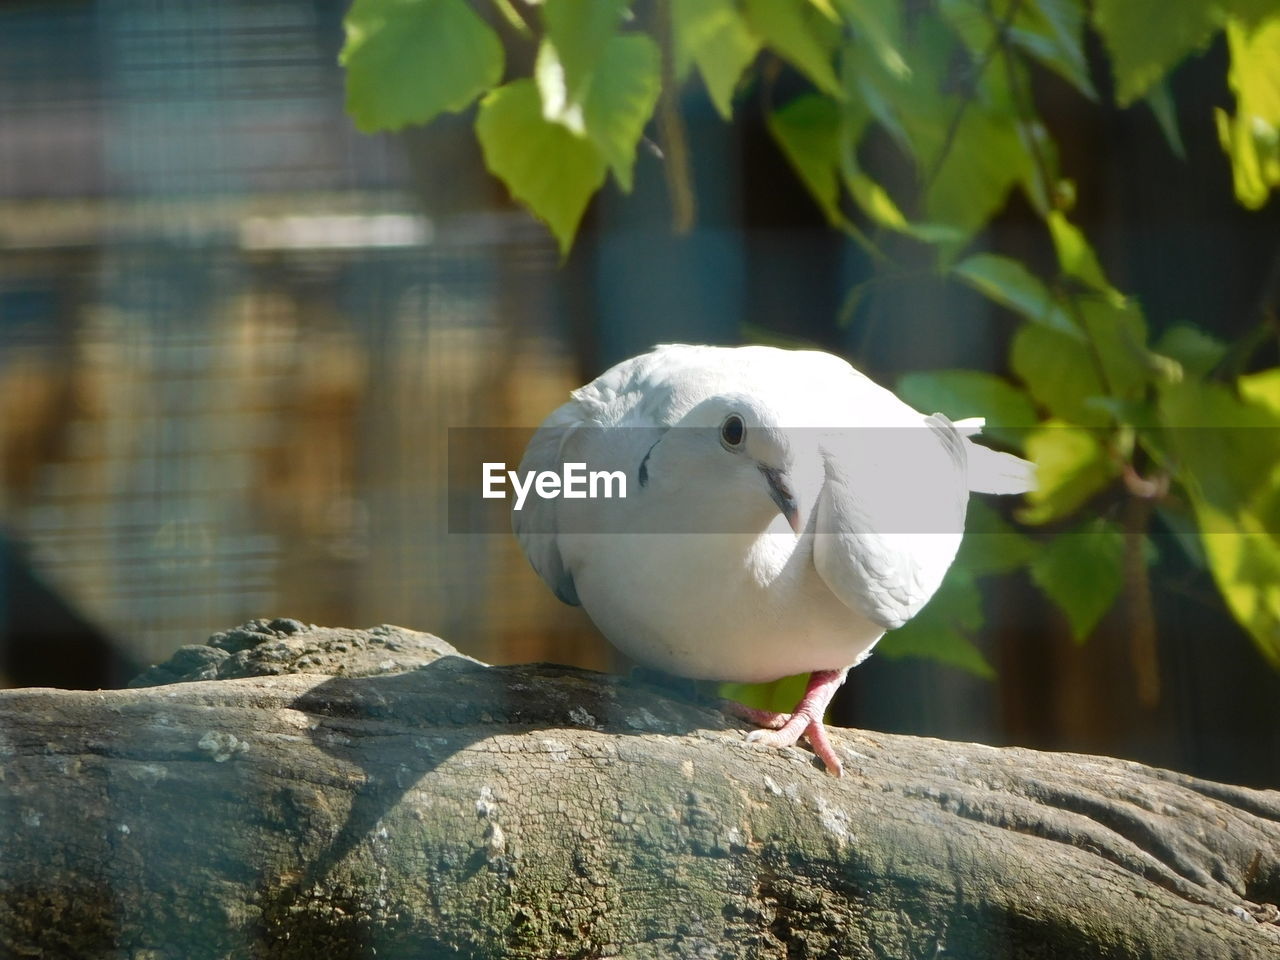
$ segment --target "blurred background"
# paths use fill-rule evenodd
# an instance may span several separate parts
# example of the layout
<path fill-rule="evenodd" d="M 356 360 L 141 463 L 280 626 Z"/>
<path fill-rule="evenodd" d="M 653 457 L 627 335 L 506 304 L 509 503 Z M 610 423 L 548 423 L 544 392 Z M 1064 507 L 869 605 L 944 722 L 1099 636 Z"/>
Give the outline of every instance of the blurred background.
<path fill-rule="evenodd" d="M 840 353 L 888 386 L 904 373 L 948 367 L 1001 371 L 1014 318 L 970 290 L 931 277 L 871 290 L 844 324 L 845 294 L 870 272 L 865 251 L 828 226 L 751 108 L 726 125 L 699 90 L 681 100 L 696 192 L 696 226 L 674 235 L 661 157 L 641 145 L 632 196 L 607 185 L 564 264 L 550 235 L 485 172 L 469 117 L 445 116 L 424 130 L 364 136 L 347 118 L 338 56 L 347 4 L 336 0 L 226 0 L 216 3 L 52 0 L 0 3 L 0 681 L 6 685 L 117 686 L 179 647 L 251 618 L 283 616 L 326 625 L 398 624 L 439 634 L 464 652 L 493 663 L 549 660 L 601 668 L 620 667 L 581 610 L 560 605 L 528 566 L 511 536 L 447 533 L 447 430 L 452 427 L 533 427 L 577 385 L 658 341 L 813 343 Z M 1170 545 L 1153 565 L 1159 697 L 1145 706 L 1137 692 L 1130 612 L 1121 602 L 1085 645 L 1021 573 L 984 595 L 988 624 L 975 640 L 998 674 L 990 681 L 931 661 L 874 657 L 853 673 L 835 708 L 836 722 L 1002 744 L 1108 753 L 1234 782 L 1280 787 L 1280 678 L 1223 608 L 1208 577 Z M 1173 77 L 1187 158 L 1175 157 L 1150 113 L 1091 104 L 1053 77 L 1038 77 L 1037 101 L 1079 189 L 1077 214 L 1119 286 L 1141 298 L 1153 327 L 1187 318 L 1230 339 L 1250 329 L 1280 287 L 1280 210 L 1244 211 L 1232 199 L 1230 167 L 1211 124 L 1212 106 L 1227 103 L 1225 45 L 1218 44 Z M 1015 196 L 990 229 L 994 249 L 1051 258 L 1035 215 Z"/>

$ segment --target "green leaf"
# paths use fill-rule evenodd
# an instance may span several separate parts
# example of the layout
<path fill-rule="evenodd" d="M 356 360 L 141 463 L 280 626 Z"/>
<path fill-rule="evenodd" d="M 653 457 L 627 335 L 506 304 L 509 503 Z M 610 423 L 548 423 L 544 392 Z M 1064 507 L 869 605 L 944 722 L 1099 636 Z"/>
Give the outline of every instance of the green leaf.
<path fill-rule="evenodd" d="M 550 121 L 562 124 L 579 136 L 585 134 L 585 106 L 599 65 L 605 61 L 608 42 L 614 35 L 626 6 L 626 0 L 546 0 L 542 4 L 542 16 L 545 32 L 539 48 L 535 70 L 544 116 Z"/>
<path fill-rule="evenodd" d="M 1239 203 L 1251 209 L 1259 209 L 1266 203 L 1271 189 L 1280 186 L 1280 16 L 1276 16 L 1251 31 L 1235 20 L 1228 24 L 1227 33 L 1231 55 L 1231 66 L 1228 77 L 1237 99 L 1237 112 L 1233 119 L 1220 109 L 1215 112 L 1219 136 L 1223 148 L 1231 158 L 1235 191 Z"/>
<path fill-rule="evenodd" d="M 1095 358 L 1086 344 L 1047 327 L 1035 324 L 1024 324 L 1015 334 L 1010 357 L 1013 370 L 1022 381 L 1033 398 L 1058 418 L 1083 426 L 1103 426 L 1110 420 L 1107 414 L 1089 404 L 1091 398 L 1105 395 L 1105 390 L 1097 369 Z"/>
<path fill-rule="evenodd" d="M 854 200 L 862 211 L 879 225 L 913 235 L 927 241 L 931 230 L 943 230 L 945 236 L 952 239 L 960 239 L 950 229 L 940 225 L 918 224 L 910 223 L 884 188 L 872 178 L 855 165 L 844 165 L 844 182 Z"/>
<path fill-rule="evenodd" d="M 1280 418 L 1280 366 L 1263 371 L 1239 377 L 1238 384 L 1241 396 L 1251 404 L 1264 408 Z"/>
<path fill-rule="evenodd" d="M 767 117 L 768 128 L 811 195 L 832 225 L 842 227 L 848 223 L 840 209 L 840 183 L 837 172 L 840 162 L 841 113 L 839 105 L 828 97 L 816 93 L 801 95 Z"/>
<path fill-rule="evenodd" d="M 803 73 L 822 91 L 839 99 L 844 95 L 832 62 L 834 27 L 815 13 L 810 5 L 800 0 L 745 0 L 745 15 L 754 33 Z"/>
<path fill-rule="evenodd" d="M 1009 524 L 984 500 L 971 497 L 968 506 L 963 539 L 955 563 L 977 577 L 1010 572 L 1028 564 L 1039 552 L 1039 543 L 1018 532 Z"/>
<path fill-rule="evenodd" d="M 504 51 L 498 38 L 464 0 L 355 0 L 344 20 L 346 39 L 338 61 L 346 68 L 347 110 L 361 131 L 396 130 L 410 124 L 426 124 L 442 112 L 459 112 L 500 81 L 504 66 Z"/>
<path fill-rule="evenodd" d="M 983 626 L 981 596 L 971 574 L 963 568 L 953 565 L 936 593 L 919 613 L 903 626 L 886 634 L 876 647 L 877 653 L 889 659 L 916 658 L 932 660 L 962 669 L 985 679 L 995 679 L 995 670 L 967 635 Z"/>
<path fill-rule="evenodd" d="M 1221 384 L 1189 380 L 1161 387 L 1159 407 L 1168 443 L 1180 468 L 1177 476 L 1194 498 L 1231 519 L 1227 529 L 1240 528 L 1239 516 L 1247 514 L 1262 518 L 1260 529 L 1280 530 L 1280 503 L 1272 486 L 1280 479 L 1280 419 L 1269 400 L 1271 376 L 1241 379 L 1241 398 Z M 1206 535 L 1215 532 L 1215 527 L 1201 524 Z M 1276 525 L 1268 527 L 1272 510 L 1276 512 Z"/>
<path fill-rule="evenodd" d="M 1111 286 L 1092 247 L 1079 229 L 1069 222 L 1061 211 L 1053 210 L 1046 218 L 1061 270 L 1066 275 L 1075 278 L 1094 290 L 1105 295 L 1117 306 L 1124 306 L 1125 298 Z"/>
<path fill-rule="evenodd" d="M 1276 669 L 1280 669 L 1280 547 L 1273 530 L 1259 529 L 1257 519 L 1248 515 L 1239 518 L 1235 530 L 1225 531 L 1226 519 L 1198 509 L 1197 518 L 1203 526 L 1207 519 L 1218 530 L 1215 534 L 1201 536 L 1207 560 L 1217 586 L 1234 617 L 1251 635 L 1260 651 Z"/>
<path fill-rule="evenodd" d="M 1040 524 L 1060 519 L 1070 514 L 1114 479 L 1117 469 L 1100 440 L 1097 431 L 1079 428 L 1050 420 L 1027 437 L 1025 445 L 1026 456 L 1036 464 L 1037 487 L 1025 495 L 1028 506 L 1017 515 L 1023 523 Z"/>
<path fill-rule="evenodd" d="M 1186 161 L 1187 157 L 1176 114 L 1176 105 L 1170 91 L 1167 81 L 1162 81 L 1153 85 L 1145 98 L 1171 150 L 1179 159 Z"/>
<path fill-rule="evenodd" d="M 1040 589 L 1062 609 L 1070 624 L 1074 639 L 1079 643 L 1088 638 L 1104 614 L 1113 606 L 1121 591 L 1124 581 L 1124 535 L 1114 524 L 1095 518 L 1076 530 L 1061 534 L 1046 544 L 1030 566 L 1031 577 Z"/>
<path fill-rule="evenodd" d="M 538 91 L 533 79 L 518 80 L 492 91 L 481 103 L 475 126 L 487 167 L 506 184 L 512 195 L 548 224 L 557 239 L 562 255 L 567 255 L 587 203 L 603 182 L 608 165 L 592 142 L 574 136 L 564 126 L 545 120 Z"/>
<path fill-rule="evenodd" d="M 956 243 L 964 240 L 964 233 L 946 225 L 921 222 L 910 222 L 884 187 L 862 170 L 857 157 L 858 142 L 873 116 L 865 105 L 854 100 L 840 105 L 841 127 L 837 139 L 840 171 L 846 188 L 859 208 L 878 225 L 907 234 L 928 243 Z"/>
<path fill-rule="evenodd" d="M 1151 356 L 1145 348 L 1146 330 L 1143 314 L 1135 303 L 1123 301 L 1118 307 L 1111 299 L 1078 298 L 1076 305 L 1077 313 L 1093 346 L 1093 352 L 1102 371 L 1108 394 L 1115 399 L 1132 400 L 1140 396 L 1156 369 Z"/>
<path fill-rule="evenodd" d="M 647 35 L 612 36 L 605 46 L 605 57 L 596 69 L 585 104 L 585 131 L 607 161 L 623 191 L 630 193 L 637 146 L 656 105 L 661 89 L 660 50 Z"/>
<path fill-rule="evenodd" d="M 1236 620 L 1249 631 L 1259 649 L 1275 667 L 1280 668 L 1280 420 L 1275 409 L 1272 376 L 1241 384 L 1249 399 L 1241 400 L 1220 384 L 1189 381 L 1163 387 L 1159 398 L 1162 417 L 1170 425 L 1165 434 L 1181 468 L 1178 477 L 1191 499 L 1207 563 L 1219 590 Z"/>
<path fill-rule="evenodd" d="M 1199 0 L 1096 0 L 1094 7 L 1094 23 L 1111 55 L 1117 100 L 1121 106 L 1127 106 L 1140 98 L 1174 66 L 1186 56 L 1206 45 L 1216 27 L 1217 11 L 1214 4 Z"/>
<path fill-rule="evenodd" d="M 695 64 L 718 112 L 727 120 L 732 117 L 732 97 L 742 74 L 754 59 L 760 47 L 759 40 L 751 33 L 733 0 L 671 0 L 671 13 L 676 47 Z"/>
<path fill-rule="evenodd" d="M 901 9 L 897 3 L 870 2 L 866 0 L 838 0 L 841 13 L 870 47 L 881 64 L 889 74 L 901 77 L 909 76 L 911 70 L 899 48 Z"/>
<path fill-rule="evenodd" d="M 1226 13 L 1240 21 L 1246 26 L 1255 26 L 1278 12 L 1275 0 L 1219 0 L 1218 4 Z"/>
<path fill-rule="evenodd" d="M 1223 342 L 1195 327 L 1187 325 L 1179 325 L 1166 330 L 1153 349 L 1158 354 L 1169 357 L 1178 362 L 1184 371 L 1192 376 L 1203 377 L 1215 368 L 1227 354 L 1227 347 Z"/>
<path fill-rule="evenodd" d="M 960 101 L 957 97 L 940 95 L 947 80 L 946 68 L 954 50 L 954 38 L 937 17 L 925 17 L 914 21 L 911 39 L 912 61 L 910 74 L 897 74 L 887 69 L 866 38 L 857 32 L 845 46 L 839 63 L 848 102 L 863 105 L 922 170 L 938 153 L 945 138 L 945 131 Z M 859 0 L 877 7 L 876 17 L 896 31 L 902 8 L 898 0 Z M 901 38 L 895 36 L 895 43 L 901 46 Z"/>
<path fill-rule="evenodd" d="M 925 209 L 928 220 L 950 225 L 969 233 L 984 225 L 1005 203 L 1011 188 L 1022 180 L 1034 176 L 1034 169 L 1014 118 L 988 112 L 976 102 L 962 114 L 952 144 L 925 193 Z"/>
<path fill-rule="evenodd" d="M 1031 0 L 1020 5 L 1009 32 L 1012 42 L 1065 79 L 1089 99 L 1096 99 L 1097 95 L 1088 74 L 1088 68 L 1083 42 L 1085 10 L 1081 0 Z"/>
<path fill-rule="evenodd" d="M 996 439 L 1015 445 L 1019 445 L 1027 429 L 1040 421 L 1032 402 L 1024 392 L 1004 379 L 988 373 L 964 370 L 933 371 L 905 374 L 898 382 L 898 393 L 907 403 L 925 412 L 941 412 L 954 421 L 977 416 L 987 418 L 983 433 Z"/>
<path fill-rule="evenodd" d="M 997 303 L 1032 321 L 1046 326 L 1076 340 L 1083 341 L 1083 334 L 1051 296 L 1047 288 L 1018 261 L 1004 256 L 980 252 L 965 259 L 951 268 L 953 275 Z"/>

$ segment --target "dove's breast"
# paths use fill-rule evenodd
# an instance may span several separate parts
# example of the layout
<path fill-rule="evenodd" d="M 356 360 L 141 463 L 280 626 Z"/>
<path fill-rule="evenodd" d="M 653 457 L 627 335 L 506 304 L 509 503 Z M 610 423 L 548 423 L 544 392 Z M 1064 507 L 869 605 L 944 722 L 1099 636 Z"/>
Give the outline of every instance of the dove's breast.
<path fill-rule="evenodd" d="M 840 603 L 817 574 L 810 555 L 789 531 L 762 535 L 738 534 L 631 534 L 610 537 L 588 534 L 562 539 L 563 548 L 575 557 L 576 585 L 584 609 L 609 640 L 632 659 L 651 667 L 690 678 L 742 682 L 767 682 L 787 675 L 850 666 L 866 655 L 884 629 Z"/>

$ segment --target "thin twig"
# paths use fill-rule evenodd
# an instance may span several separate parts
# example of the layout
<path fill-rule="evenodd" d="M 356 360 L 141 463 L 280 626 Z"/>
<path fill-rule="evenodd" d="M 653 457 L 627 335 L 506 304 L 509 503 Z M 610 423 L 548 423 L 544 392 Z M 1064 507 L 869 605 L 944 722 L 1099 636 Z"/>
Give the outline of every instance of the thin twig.
<path fill-rule="evenodd" d="M 491 0 L 505 21 L 518 33 L 526 39 L 533 37 L 533 31 L 509 0 Z"/>
<path fill-rule="evenodd" d="M 697 212 L 690 157 L 685 128 L 679 105 L 674 53 L 674 43 L 669 0 L 663 0 L 656 5 L 657 30 L 662 52 L 662 87 L 655 118 L 664 161 L 663 168 L 672 207 L 673 230 L 678 234 L 688 234 L 696 224 Z"/>
<path fill-rule="evenodd" d="M 1135 673 L 1138 701 L 1148 708 L 1154 708 L 1160 700 L 1161 686 L 1157 648 L 1157 628 L 1148 569 L 1144 551 L 1153 501 L 1147 497 L 1132 497 L 1127 500 L 1124 516 L 1124 577 L 1126 604 L 1129 626 L 1129 642 L 1130 661 Z"/>

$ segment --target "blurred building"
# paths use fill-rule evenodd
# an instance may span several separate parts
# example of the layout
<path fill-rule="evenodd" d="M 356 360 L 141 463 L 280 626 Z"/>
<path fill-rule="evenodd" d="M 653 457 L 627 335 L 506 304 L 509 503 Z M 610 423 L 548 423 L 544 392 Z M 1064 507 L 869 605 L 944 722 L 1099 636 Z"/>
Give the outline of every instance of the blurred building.
<path fill-rule="evenodd" d="M 577 380 L 575 365 L 556 342 L 555 247 L 528 216 L 503 209 L 475 160 L 433 167 L 424 192 L 453 197 L 451 209 L 428 209 L 404 139 L 360 136 L 343 113 L 343 79 L 336 61 L 346 3 L 297 0 L 173 4 L 103 0 L 0 5 L 0 515 L 18 567 L 65 609 L 57 627 L 23 580 L 3 601 L 11 615 L 9 673 L 34 644 L 60 649 L 57 632 L 90 626 L 128 663 L 146 663 L 249 617 L 282 615 L 330 624 L 398 623 L 439 632 L 478 657 L 520 659 L 530 641 L 549 643 L 536 654 L 570 659 L 586 628 L 542 590 L 508 536 L 447 536 L 445 431 L 452 426 L 528 423 L 528 403 L 549 410 Z M 445 125 L 435 142 L 447 146 L 471 137 L 464 124 Z"/>

